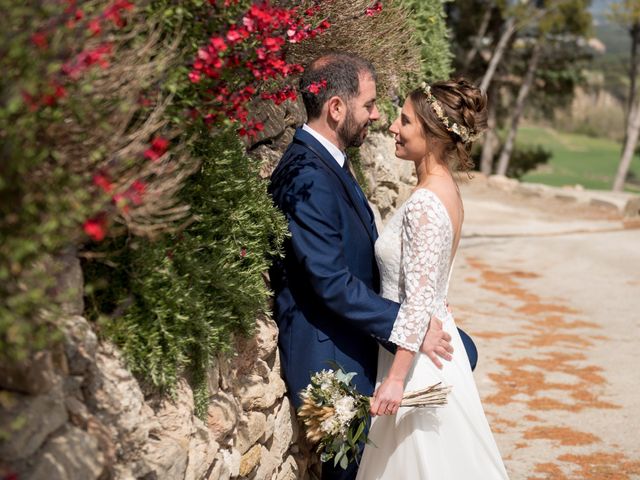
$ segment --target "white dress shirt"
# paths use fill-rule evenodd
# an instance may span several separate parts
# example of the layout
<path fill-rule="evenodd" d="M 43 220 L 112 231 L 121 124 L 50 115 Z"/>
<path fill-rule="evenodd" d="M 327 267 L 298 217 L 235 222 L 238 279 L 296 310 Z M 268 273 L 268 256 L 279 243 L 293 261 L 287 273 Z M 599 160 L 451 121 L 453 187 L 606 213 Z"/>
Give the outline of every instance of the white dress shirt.
<path fill-rule="evenodd" d="M 345 154 L 334 144 L 325 137 L 310 127 L 305 123 L 302 127 L 302 129 L 310 134 L 324 146 L 340 166 L 343 167 L 345 162 Z"/>

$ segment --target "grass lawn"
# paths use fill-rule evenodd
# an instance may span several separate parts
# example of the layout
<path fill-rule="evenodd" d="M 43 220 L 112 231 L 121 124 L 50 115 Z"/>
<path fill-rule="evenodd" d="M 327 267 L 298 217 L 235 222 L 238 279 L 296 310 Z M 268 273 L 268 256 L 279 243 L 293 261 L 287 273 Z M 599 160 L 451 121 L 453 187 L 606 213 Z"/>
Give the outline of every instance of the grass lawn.
<path fill-rule="evenodd" d="M 621 144 L 608 139 L 591 137 L 583 135 L 558 132 L 550 128 L 527 125 L 518 129 L 517 144 L 522 145 L 540 145 L 554 154 L 547 165 L 541 166 L 538 170 L 529 172 L 523 177 L 523 181 L 546 184 L 554 186 L 572 185 L 579 184 L 589 189 L 597 189 L 610 190 L 617 168 L 622 148 Z M 636 179 L 640 179 L 640 156 L 636 155 L 633 160 L 631 167 Z M 640 185 L 632 185 L 628 183 L 625 190 L 636 193 L 640 193 Z"/>

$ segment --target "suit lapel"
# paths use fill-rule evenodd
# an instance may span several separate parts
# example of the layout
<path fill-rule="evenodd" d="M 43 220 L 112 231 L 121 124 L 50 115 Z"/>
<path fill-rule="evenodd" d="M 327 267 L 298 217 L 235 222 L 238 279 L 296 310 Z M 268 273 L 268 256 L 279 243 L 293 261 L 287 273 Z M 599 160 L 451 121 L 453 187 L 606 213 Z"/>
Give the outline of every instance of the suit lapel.
<path fill-rule="evenodd" d="M 375 229 L 372 229 L 372 223 L 370 219 L 373 218 L 373 214 L 368 211 L 369 207 L 364 205 L 358 194 L 354 189 L 354 181 L 350 176 L 336 161 L 326 149 L 309 133 L 301 129 L 297 129 L 293 141 L 308 149 L 319 159 L 322 166 L 336 176 L 350 200 L 351 204 L 369 235 L 372 242 L 375 242 L 376 236 Z"/>

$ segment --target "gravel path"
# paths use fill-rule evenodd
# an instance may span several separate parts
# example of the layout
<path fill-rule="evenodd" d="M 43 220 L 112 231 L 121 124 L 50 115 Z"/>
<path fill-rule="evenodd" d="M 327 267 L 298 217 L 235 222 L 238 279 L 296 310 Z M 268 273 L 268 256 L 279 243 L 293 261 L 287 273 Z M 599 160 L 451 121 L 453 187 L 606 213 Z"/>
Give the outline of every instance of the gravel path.
<path fill-rule="evenodd" d="M 477 341 L 481 359 L 475 376 L 487 414 L 512 480 L 529 479 L 577 480 L 640 479 L 640 291 L 640 229 L 633 229 L 607 211 L 574 207 L 535 198 L 523 198 L 489 189 L 481 181 L 463 185 L 466 214 L 465 227 L 452 278 L 449 299 L 457 320 Z"/>

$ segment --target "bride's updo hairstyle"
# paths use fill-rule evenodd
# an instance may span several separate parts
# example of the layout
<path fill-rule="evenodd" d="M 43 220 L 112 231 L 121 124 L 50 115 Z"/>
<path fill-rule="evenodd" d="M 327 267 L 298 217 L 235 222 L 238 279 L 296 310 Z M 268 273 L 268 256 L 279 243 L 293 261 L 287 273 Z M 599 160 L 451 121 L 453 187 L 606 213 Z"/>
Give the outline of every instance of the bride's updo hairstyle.
<path fill-rule="evenodd" d="M 442 141 L 445 147 L 447 165 L 451 171 L 467 171 L 473 168 L 474 164 L 470 156 L 471 147 L 473 142 L 487 127 L 487 97 L 481 90 L 464 79 L 437 82 L 430 85 L 424 84 L 409 95 L 425 134 L 431 135 Z"/>

